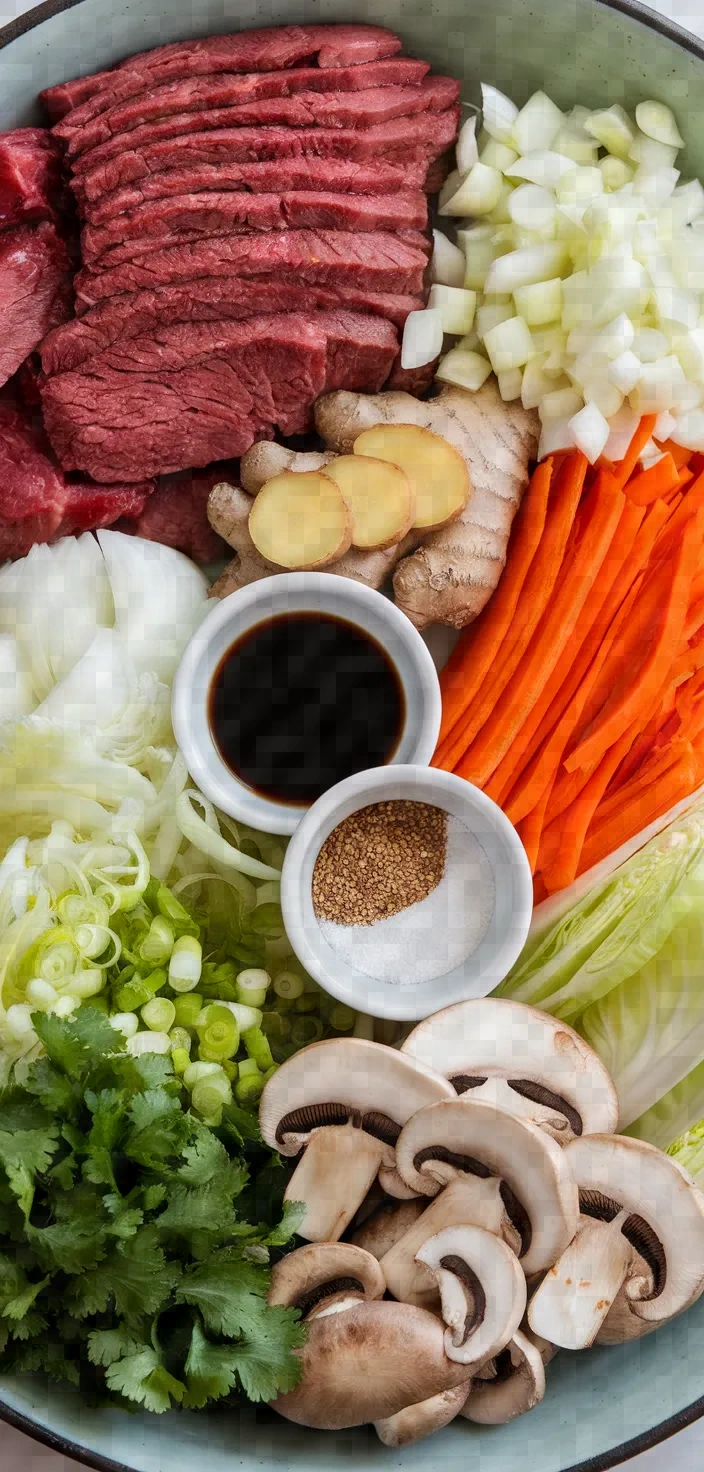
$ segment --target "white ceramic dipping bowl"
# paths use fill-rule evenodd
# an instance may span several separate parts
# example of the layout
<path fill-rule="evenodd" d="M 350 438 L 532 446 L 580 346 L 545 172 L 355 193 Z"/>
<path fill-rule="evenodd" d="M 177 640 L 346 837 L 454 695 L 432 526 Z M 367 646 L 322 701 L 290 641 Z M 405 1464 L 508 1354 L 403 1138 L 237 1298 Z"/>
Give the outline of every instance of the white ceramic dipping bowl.
<path fill-rule="evenodd" d="M 325 990 L 354 1009 L 378 1017 L 399 1020 L 418 1020 L 454 1002 L 487 995 L 505 977 L 521 951 L 529 930 L 533 901 L 531 873 L 526 853 L 514 827 L 491 799 L 463 779 L 440 770 L 416 765 L 374 768 L 343 781 L 322 796 L 307 812 L 289 845 L 284 862 L 281 886 L 281 902 L 287 935 L 300 962 Z M 418 985 L 399 985 L 371 978 L 345 962 L 325 939 L 313 908 L 311 888 L 314 866 L 323 843 L 340 822 L 368 804 L 396 799 L 413 800 L 439 806 L 462 822 L 478 839 L 493 871 L 495 902 L 487 933 L 472 954 L 453 970 Z"/>
<path fill-rule="evenodd" d="M 441 702 L 437 671 L 422 638 L 405 615 L 386 597 L 353 581 L 320 571 L 281 574 L 257 582 L 215 603 L 186 648 L 175 677 L 172 696 L 172 719 L 175 736 L 191 775 L 202 792 L 224 813 L 261 831 L 283 835 L 294 833 L 308 808 L 280 803 L 253 790 L 239 779 L 225 763 L 212 736 L 208 716 L 210 683 L 228 649 L 245 633 L 272 618 L 288 613 L 318 612 L 344 619 L 366 632 L 383 647 L 395 667 L 403 689 L 405 718 L 400 740 L 390 763 L 427 765 L 433 754 L 440 726 Z"/>

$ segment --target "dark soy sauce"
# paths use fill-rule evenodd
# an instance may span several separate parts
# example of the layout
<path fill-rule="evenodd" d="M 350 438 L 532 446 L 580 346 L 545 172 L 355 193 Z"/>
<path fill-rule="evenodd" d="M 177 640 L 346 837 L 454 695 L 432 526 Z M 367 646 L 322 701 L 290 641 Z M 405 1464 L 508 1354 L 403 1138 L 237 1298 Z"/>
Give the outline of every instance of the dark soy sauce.
<path fill-rule="evenodd" d="M 210 684 L 209 725 L 221 757 L 235 775 L 257 793 L 288 805 L 308 805 L 339 781 L 359 771 L 387 763 L 396 751 L 405 719 L 405 699 L 397 671 L 382 646 L 356 625 L 331 615 L 305 612 L 282 615 L 256 625 L 235 642 L 223 657 Z"/>

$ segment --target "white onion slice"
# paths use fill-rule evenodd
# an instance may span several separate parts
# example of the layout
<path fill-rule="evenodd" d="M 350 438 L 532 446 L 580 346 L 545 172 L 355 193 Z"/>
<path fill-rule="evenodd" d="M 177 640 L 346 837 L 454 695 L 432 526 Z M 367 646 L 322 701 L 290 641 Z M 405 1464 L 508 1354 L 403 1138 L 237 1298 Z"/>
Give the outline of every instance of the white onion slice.
<path fill-rule="evenodd" d="M 572 170 L 575 166 L 572 160 L 549 149 L 526 153 L 504 170 L 510 177 L 524 179 L 529 182 L 538 184 L 553 190 L 563 174 Z"/>
<path fill-rule="evenodd" d="M 684 140 L 679 131 L 674 115 L 669 107 L 662 103 L 654 100 L 645 100 L 636 106 L 635 114 L 638 126 L 646 136 L 666 145 L 672 146 L 678 149 L 684 146 Z"/>
<path fill-rule="evenodd" d="M 492 370 L 490 362 L 477 352 L 464 350 L 459 346 L 450 350 L 441 360 L 436 373 L 438 379 L 464 388 L 471 391 L 477 391 L 491 374 Z"/>
<path fill-rule="evenodd" d="M 443 213 L 444 207 L 447 203 L 457 192 L 462 182 L 462 176 L 459 169 L 454 169 L 446 178 L 439 192 L 438 199 L 438 209 L 439 213 Z"/>
<path fill-rule="evenodd" d="M 573 448 L 575 443 L 569 420 L 563 417 L 558 419 L 550 419 L 542 425 L 538 451 L 538 460 L 542 460 L 548 455 L 559 451 Z"/>
<path fill-rule="evenodd" d="M 631 342 L 632 350 L 642 363 L 654 362 L 668 354 L 669 344 L 667 337 L 657 329 L 649 328 L 641 328 L 634 335 Z"/>
<path fill-rule="evenodd" d="M 567 378 L 559 383 L 553 378 L 545 374 L 544 368 L 546 355 L 539 355 L 532 359 L 525 365 L 521 390 L 521 398 L 524 409 L 538 408 L 543 398 L 553 392 L 559 391 L 559 388 L 570 388 Z"/>
<path fill-rule="evenodd" d="M 627 350 L 611 361 L 607 371 L 609 380 L 618 388 L 623 395 L 629 395 L 635 388 L 641 376 L 642 366 L 641 362 L 634 352 Z"/>
<path fill-rule="evenodd" d="M 571 160 L 573 164 L 586 166 L 596 164 L 598 155 L 598 145 L 580 128 L 575 128 L 571 123 L 565 123 L 558 131 L 553 140 L 551 146 L 555 151 Z"/>
<path fill-rule="evenodd" d="M 555 191 L 558 202 L 562 205 L 587 206 L 595 197 L 604 194 L 604 183 L 599 167 L 591 166 L 574 167 L 571 171 L 564 173 L 559 180 Z"/>
<path fill-rule="evenodd" d="M 500 256 L 491 265 L 486 275 L 485 290 L 488 294 L 512 294 L 516 288 L 552 279 L 561 274 L 568 264 L 568 253 L 563 242 L 546 242 L 524 247 Z"/>
<path fill-rule="evenodd" d="M 503 371 L 497 375 L 497 381 L 502 400 L 507 403 L 521 398 L 523 373 L 517 368 Z"/>
<path fill-rule="evenodd" d="M 598 375 L 591 379 L 586 379 L 583 386 L 583 394 L 586 403 L 594 405 L 601 413 L 608 422 L 622 405 L 625 397 L 624 392 L 606 376 Z"/>
<path fill-rule="evenodd" d="M 531 328 L 553 323 L 559 320 L 562 314 L 563 300 L 562 281 L 560 277 L 554 277 L 547 281 L 539 282 L 516 288 L 514 294 L 517 312 L 521 315 Z"/>
<path fill-rule="evenodd" d="M 657 212 L 666 201 L 673 193 L 680 175 L 678 170 L 673 167 L 666 167 L 656 170 L 651 170 L 646 164 L 640 164 L 633 179 L 633 190 L 643 202 L 644 206 L 651 212 Z"/>
<path fill-rule="evenodd" d="M 648 469 L 659 462 L 663 457 L 663 452 L 655 443 L 653 438 L 651 437 L 643 448 L 639 457 L 639 462 L 643 469 Z"/>
<path fill-rule="evenodd" d="M 670 411 L 664 411 L 657 417 L 653 431 L 653 439 L 662 443 L 670 439 L 677 426 L 677 421 L 676 417 L 672 415 Z"/>
<path fill-rule="evenodd" d="M 517 226 L 530 230 L 541 231 L 552 227 L 555 217 L 556 208 L 554 196 L 542 186 L 529 183 L 525 183 L 512 191 L 507 203 L 509 217 Z"/>
<path fill-rule="evenodd" d="M 700 217 L 704 212 L 704 189 L 698 179 L 694 179 L 676 187 L 670 201 L 670 206 L 673 212 L 673 220 L 676 225 L 687 225 Z"/>
<path fill-rule="evenodd" d="M 490 84 L 481 83 L 482 99 L 482 119 L 485 130 L 492 138 L 500 142 L 507 142 L 511 137 L 514 124 L 518 116 L 518 108 L 508 97 Z"/>
<path fill-rule="evenodd" d="M 704 328 L 696 328 L 677 339 L 674 345 L 674 350 L 685 374 L 690 379 L 700 382 L 704 381 Z"/>
<path fill-rule="evenodd" d="M 638 164 L 649 172 L 655 172 L 661 169 L 673 167 L 677 156 L 678 149 L 647 137 L 641 132 L 636 138 L 629 152 L 629 160 Z"/>
<path fill-rule="evenodd" d="M 620 159 L 626 159 L 634 140 L 634 130 L 626 112 L 617 103 L 610 108 L 592 113 L 584 124 L 584 129 L 613 155 Z"/>
<path fill-rule="evenodd" d="M 545 423 L 552 419 L 571 419 L 581 408 L 583 404 L 583 397 L 573 389 L 566 388 L 560 390 L 552 391 L 544 396 L 539 407 L 539 415 L 541 422 Z"/>
<path fill-rule="evenodd" d="M 479 157 L 481 162 L 497 169 L 502 173 L 508 173 L 518 158 L 516 151 L 509 146 L 494 139 L 490 138 L 483 148 Z"/>
<path fill-rule="evenodd" d="M 409 314 L 404 325 L 401 354 L 401 365 L 403 369 L 415 369 L 433 361 L 442 352 L 443 340 L 443 330 L 440 314 L 435 310 L 427 308 Z"/>
<path fill-rule="evenodd" d="M 623 459 L 628 449 L 639 422 L 639 416 L 631 406 L 625 403 L 610 421 L 609 430 L 609 438 L 603 452 L 604 456 L 612 463 L 616 463 Z"/>
<path fill-rule="evenodd" d="M 438 311 L 444 333 L 461 336 L 469 333 L 473 325 L 476 307 L 476 291 L 436 284 L 431 287 L 427 308 Z"/>
<path fill-rule="evenodd" d="M 475 325 L 479 339 L 483 339 L 488 331 L 500 323 L 507 320 L 516 315 L 517 303 L 515 308 L 512 302 L 509 298 L 507 303 L 490 301 L 485 302 L 476 310 Z M 522 315 L 518 309 L 519 315 Z"/>
<path fill-rule="evenodd" d="M 456 245 L 451 242 L 445 234 L 434 228 L 433 233 L 434 246 L 431 264 L 431 274 L 433 282 L 448 286 L 459 287 L 464 286 L 465 266 L 465 256 L 463 251 Z"/>
<path fill-rule="evenodd" d="M 687 382 L 678 359 L 672 354 L 653 363 L 645 363 L 635 394 L 635 406 L 640 414 L 657 414 L 678 404 L 678 394 Z"/>
<path fill-rule="evenodd" d="M 609 193 L 613 193 L 632 181 L 634 174 L 633 168 L 623 160 L 612 155 L 608 155 L 599 162 L 598 167 L 600 171 L 605 191 Z"/>
<path fill-rule="evenodd" d="M 695 410 L 680 416 L 670 437 L 675 443 L 688 449 L 700 451 L 704 450 L 704 412 Z"/>
<path fill-rule="evenodd" d="M 607 420 L 594 403 L 588 403 L 570 419 L 569 426 L 574 437 L 574 442 L 587 458 L 590 464 L 594 464 L 604 450 L 609 437 L 609 425 Z"/>
<path fill-rule="evenodd" d="M 529 328 L 522 318 L 516 316 L 498 324 L 487 333 L 484 340 L 484 346 L 491 362 L 492 367 L 496 373 L 522 367 L 536 354 Z"/>
<path fill-rule="evenodd" d="M 541 149 L 549 149 L 564 120 L 561 112 L 546 94 L 539 90 L 534 93 L 518 114 L 513 125 L 512 132 L 519 155 Z"/>
<path fill-rule="evenodd" d="M 477 116 L 475 112 L 463 122 L 456 144 L 456 158 L 457 168 L 461 175 L 467 174 L 478 160 L 478 150 L 476 136 Z"/>
<path fill-rule="evenodd" d="M 455 191 L 439 208 L 439 214 L 444 215 L 464 216 L 488 214 L 496 205 L 501 194 L 503 180 L 499 171 L 477 161 Z"/>

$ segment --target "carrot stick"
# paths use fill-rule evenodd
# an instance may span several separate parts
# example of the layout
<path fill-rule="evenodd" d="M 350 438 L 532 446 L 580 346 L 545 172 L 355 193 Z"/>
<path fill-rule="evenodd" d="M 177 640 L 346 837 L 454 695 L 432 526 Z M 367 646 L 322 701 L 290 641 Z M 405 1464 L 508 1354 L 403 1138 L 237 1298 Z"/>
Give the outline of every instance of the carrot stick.
<path fill-rule="evenodd" d="M 441 751 L 444 741 L 459 717 L 468 707 L 491 668 L 513 618 L 525 578 L 541 539 L 545 522 L 552 474 L 552 461 L 549 456 L 535 471 L 518 512 L 509 543 L 506 568 L 495 593 L 480 618 L 463 633 L 441 676 L 440 682 L 443 701 L 443 713 L 436 758 Z"/>
<path fill-rule="evenodd" d="M 645 508 L 624 501 L 622 513 L 611 545 L 585 602 L 574 636 L 565 647 L 551 675 L 516 736 L 511 747 L 496 769 L 485 789 L 488 795 L 501 804 L 526 764 L 526 754 L 541 723 L 553 711 L 555 720 L 562 712 L 556 708 L 559 696 L 581 650 L 588 643 L 593 650 L 594 640 L 590 637 L 600 615 L 631 556 L 639 528 L 645 514 Z"/>
<path fill-rule="evenodd" d="M 660 460 L 639 474 L 633 475 L 624 488 L 624 494 L 638 506 L 647 506 L 657 499 L 661 499 L 679 485 L 679 472 L 670 453 L 665 453 Z"/>
<path fill-rule="evenodd" d="M 549 793 L 549 789 L 546 789 L 545 793 L 532 810 L 517 826 L 517 830 L 527 854 L 532 873 L 535 874 L 542 830 Z"/>
<path fill-rule="evenodd" d="M 691 484 L 683 498 L 681 504 L 670 518 L 663 530 L 656 546 L 658 557 L 669 556 L 678 542 L 683 529 L 704 505 L 704 473 Z"/>
<path fill-rule="evenodd" d="M 619 787 L 617 791 L 606 794 L 599 806 L 597 817 L 600 823 L 608 821 L 623 808 L 626 802 L 630 802 L 637 793 L 644 791 L 667 770 L 680 760 L 681 756 L 691 749 L 691 742 L 685 737 L 677 736 L 663 747 L 653 750 L 650 755 L 631 776 L 628 782 Z"/>
<path fill-rule="evenodd" d="M 681 638 L 687 611 L 691 582 L 697 563 L 704 534 L 704 508 L 697 513 L 695 526 L 691 533 L 683 534 L 673 570 L 671 586 L 665 601 L 657 631 L 648 654 L 623 691 L 607 702 L 601 715 L 596 718 L 590 730 L 565 760 L 564 765 L 569 772 L 587 764 L 605 752 L 628 724 L 635 720 L 661 684 L 672 657 L 672 650 L 677 647 Z"/>
<path fill-rule="evenodd" d="M 597 821 L 587 835 L 580 859 L 579 873 L 585 872 L 683 799 L 695 790 L 698 778 L 697 755 L 692 749 L 661 776 L 658 781 L 650 784 L 629 801 L 622 802 L 617 812 L 604 822 Z"/>
<path fill-rule="evenodd" d="M 556 596 L 542 618 L 532 642 L 520 664 L 509 687 L 503 694 L 475 740 L 458 765 L 458 773 L 482 787 L 508 751 L 527 714 L 531 711 L 575 628 L 590 590 L 606 557 L 621 516 L 623 500 L 613 478 L 606 472 L 600 472 L 590 496 L 592 502 L 589 521 L 576 552 L 570 576 L 565 578 Z"/>
<path fill-rule="evenodd" d="M 623 460 L 614 467 L 614 478 L 620 489 L 624 489 L 626 484 L 633 474 L 642 452 L 651 437 L 656 421 L 656 415 L 645 415 L 641 420 L 633 436 L 626 455 Z"/>
<path fill-rule="evenodd" d="M 577 798 L 564 814 L 556 821 L 560 829 L 560 841 L 553 861 L 547 865 L 541 863 L 541 872 L 547 890 L 551 893 L 567 887 L 577 875 L 580 858 L 588 829 L 601 800 L 615 772 L 631 746 L 635 734 L 633 726 L 621 733 L 620 739 L 607 751 Z"/>
<path fill-rule="evenodd" d="M 671 455 L 674 462 L 679 470 L 687 465 L 692 455 L 691 451 L 677 444 L 671 440 L 659 443 L 659 448 Z"/>
<path fill-rule="evenodd" d="M 450 769 L 455 766 L 490 714 L 499 696 L 512 677 L 550 599 L 562 565 L 565 549 L 580 499 L 587 468 L 586 458 L 579 452 L 573 452 L 566 460 L 551 494 L 542 542 L 526 576 L 517 611 L 491 674 L 452 733 L 452 746 L 443 757 L 443 766 Z"/>

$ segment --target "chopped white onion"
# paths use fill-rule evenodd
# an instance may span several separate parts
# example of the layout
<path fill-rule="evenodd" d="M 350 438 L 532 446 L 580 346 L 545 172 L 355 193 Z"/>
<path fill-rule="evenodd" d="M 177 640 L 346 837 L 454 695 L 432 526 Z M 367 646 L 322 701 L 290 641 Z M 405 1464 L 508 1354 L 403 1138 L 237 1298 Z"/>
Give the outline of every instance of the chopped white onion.
<path fill-rule="evenodd" d="M 655 172 L 661 169 L 672 167 L 676 159 L 678 150 L 673 147 L 651 139 L 640 133 L 636 138 L 629 152 L 629 160 L 638 164 L 650 172 Z"/>
<path fill-rule="evenodd" d="M 468 289 L 483 290 L 488 273 L 497 257 L 499 250 L 493 236 L 493 227 L 477 227 L 475 231 L 458 231 L 458 238 L 465 251 L 465 269 L 464 284 Z"/>
<path fill-rule="evenodd" d="M 581 408 L 583 404 L 583 397 L 573 389 L 567 388 L 559 390 L 552 391 L 544 396 L 539 407 L 539 414 L 542 424 L 552 419 L 571 419 Z"/>
<path fill-rule="evenodd" d="M 633 181 L 633 191 L 642 200 L 644 205 L 652 212 L 657 212 L 666 201 L 672 195 L 679 178 L 679 171 L 673 167 L 664 167 L 658 170 L 652 170 L 642 163 L 636 171 Z"/>
<path fill-rule="evenodd" d="M 624 403 L 620 410 L 611 418 L 609 427 L 610 431 L 608 440 L 603 452 L 604 456 L 612 463 L 616 463 L 624 458 L 639 423 L 639 416 L 630 405 Z"/>
<path fill-rule="evenodd" d="M 598 167 L 601 174 L 605 192 L 611 193 L 620 189 L 633 180 L 634 169 L 623 160 L 612 155 L 608 155 L 599 161 Z"/>
<path fill-rule="evenodd" d="M 657 416 L 653 431 L 653 439 L 662 443 L 670 439 L 677 426 L 677 419 L 672 415 L 670 411 L 664 411 Z"/>
<path fill-rule="evenodd" d="M 431 263 L 431 274 L 433 282 L 447 286 L 460 287 L 464 286 L 465 268 L 465 257 L 464 252 L 439 230 L 433 229 L 434 248 Z"/>
<path fill-rule="evenodd" d="M 604 183 L 599 167 L 591 166 L 578 166 L 563 174 L 557 184 L 555 193 L 558 201 L 561 205 L 587 206 L 595 197 L 604 193 Z"/>
<path fill-rule="evenodd" d="M 559 451 L 572 449 L 575 443 L 569 420 L 563 417 L 558 419 L 550 419 L 542 425 L 538 451 L 538 460 L 542 460 L 548 455 Z"/>
<path fill-rule="evenodd" d="M 530 409 L 537 408 L 545 396 L 562 388 L 569 388 L 568 379 L 558 385 L 557 380 L 545 374 L 544 367 L 546 355 L 540 355 L 533 358 L 525 365 L 521 390 L 521 398 L 524 409 Z"/>
<path fill-rule="evenodd" d="M 678 225 L 687 225 L 700 217 L 704 212 L 704 189 L 698 179 L 694 179 L 676 187 L 670 201 L 670 205 L 674 218 L 674 222 Z"/>
<path fill-rule="evenodd" d="M 511 140 L 514 124 L 518 116 L 518 108 L 508 97 L 492 85 L 481 83 L 482 99 L 482 119 L 485 130 L 492 138 L 500 142 Z"/>
<path fill-rule="evenodd" d="M 651 437 L 641 451 L 639 458 L 639 463 L 643 469 L 648 469 L 659 462 L 663 457 L 663 452 L 655 443 L 653 438 Z"/>
<path fill-rule="evenodd" d="M 441 360 L 435 376 L 445 382 L 451 383 L 472 391 L 478 390 L 490 375 L 492 371 L 491 362 L 476 352 L 464 350 L 459 346 L 450 350 Z"/>
<path fill-rule="evenodd" d="M 585 402 L 593 405 L 599 410 L 606 420 L 610 420 L 620 408 L 624 400 L 624 392 L 606 376 L 599 376 L 585 381 L 583 391 Z"/>
<path fill-rule="evenodd" d="M 677 357 L 687 378 L 697 381 L 704 381 L 704 327 L 697 327 L 676 340 L 674 344 L 674 350 Z"/>
<path fill-rule="evenodd" d="M 478 160 L 478 149 L 476 135 L 477 115 L 473 114 L 462 123 L 455 148 L 457 169 L 462 176 L 466 175 Z"/>
<path fill-rule="evenodd" d="M 523 373 L 517 368 L 503 371 L 496 376 L 501 397 L 504 402 L 511 402 L 521 397 Z"/>
<path fill-rule="evenodd" d="M 443 329 L 440 314 L 437 310 L 427 308 L 409 313 L 404 326 L 401 354 L 401 365 L 403 369 L 415 369 L 433 361 L 442 352 L 443 340 Z"/>
<path fill-rule="evenodd" d="M 458 168 L 449 173 L 442 186 L 439 192 L 438 199 L 438 211 L 442 214 L 447 203 L 456 193 L 462 182 L 462 176 Z"/>
<path fill-rule="evenodd" d="M 594 403 L 588 403 L 571 418 L 569 426 L 574 437 L 574 442 L 586 457 L 590 464 L 594 464 L 604 450 L 609 437 L 609 425 L 607 420 Z"/>
<path fill-rule="evenodd" d="M 512 294 L 516 288 L 549 280 L 560 274 L 567 267 L 568 254 L 563 242 L 545 242 L 527 246 L 500 256 L 494 260 L 488 270 L 484 289 L 489 294 Z"/>
<path fill-rule="evenodd" d="M 516 288 L 514 295 L 517 311 L 531 327 L 555 322 L 561 317 L 563 304 L 562 278 L 554 277 L 547 281 L 539 282 Z"/>
<path fill-rule="evenodd" d="M 511 220 L 518 226 L 526 229 L 539 231 L 550 228 L 554 222 L 556 210 L 555 200 L 552 194 L 542 186 L 526 182 L 513 190 L 508 201 L 508 213 Z"/>
<path fill-rule="evenodd" d="M 636 106 L 635 115 L 638 126 L 646 136 L 666 145 L 672 146 L 678 149 L 684 146 L 684 140 L 679 131 L 674 115 L 669 107 L 662 103 L 654 100 L 645 100 Z"/>
<path fill-rule="evenodd" d="M 481 162 L 498 170 L 502 173 L 510 172 L 512 166 L 518 158 L 516 151 L 507 145 L 490 138 L 479 157 Z"/>
<path fill-rule="evenodd" d="M 570 123 L 565 123 L 559 130 L 552 141 L 552 148 L 559 153 L 578 165 L 591 165 L 596 163 L 598 155 L 598 147 L 582 128 L 578 128 Z"/>
<path fill-rule="evenodd" d="M 435 311 L 439 314 L 443 332 L 454 335 L 463 336 L 471 330 L 476 308 L 476 292 L 468 289 L 436 284 L 430 288 L 428 308 Z"/>
<path fill-rule="evenodd" d="M 643 364 L 653 362 L 667 355 L 669 348 L 668 338 L 661 332 L 653 328 L 640 328 L 633 336 L 631 344 L 633 351 Z"/>
<path fill-rule="evenodd" d="M 511 177 L 521 179 L 537 184 L 549 189 L 554 189 L 563 174 L 571 171 L 574 167 L 573 161 L 551 150 L 539 150 L 524 155 L 503 170 Z"/>
<path fill-rule="evenodd" d="M 656 280 L 654 284 L 655 288 L 653 295 L 655 308 L 661 324 L 669 331 L 693 330 L 696 326 L 700 316 L 700 304 L 698 294 L 683 288 L 678 288 L 669 283 Z"/>
<path fill-rule="evenodd" d="M 444 215 L 463 216 L 488 214 L 498 202 L 502 187 L 502 176 L 499 171 L 477 161 L 462 181 L 454 194 L 439 206 L 439 214 Z"/>
<path fill-rule="evenodd" d="M 517 313 L 509 297 L 507 304 L 502 302 L 486 301 L 479 307 L 476 313 L 475 324 L 479 339 L 483 340 L 487 332 L 500 323 L 508 320 Z"/>
<path fill-rule="evenodd" d="M 676 427 L 669 437 L 677 444 L 691 450 L 704 451 L 704 412 L 695 410 L 680 416 L 676 423 Z"/>
<path fill-rule="evenodd" d="M 622 311 L 630 317 L 640 316 L 645 309 L 650 295 L 650 287 L 644 267 L 632 258 L 628 250 L 611 252 L 599 260 L 590 273 L 590 283 L 594 312 L 593 320 L 596 325 L 605 324 Z"/>
<path fill-rule="evenodd" d="M 492 367 L 496 373 L 523 366 L 536 354 L 529 328 L 521 317 L 516 316 L 499 323 L 486 334 L 484 345 L 490 359 Z"/>
<path fill-rule="evenodd" d="M 610 108 L 592 113 L 584 124 L 585 130 L 613 155 L 622 160 L 627 158 L 635 137 L 633 128 L 626 112 L 617 103 Z"/>
<path fill-rule="evenodd" d="M 641 362 L 634 352 L 627 350 L 610 362 L 607 372 L 609 380 L 621 391 L 622 395 L 629 395 L 636 386 L 641 376 L 642 366 Z"/>
<path fill-rule="evenodd" d="M 639 382 L 634 392 L 635 406 L 640 414 L 658 414 L 663 410 L 670 409 L 678 403 L 678 392 L 686 382 L 684 373 L 678 360 L 673 354 L 654 362 L 644 364 Z"/>
<path fill-rule="evenodd" d="M 522 154 L 541 149 L 549 149 L 563 122 L 563 114 L 545 93 L 540 90 L 534 93 L 518 114 L 512 126 L 512 135 L 519 153 Z"/>

